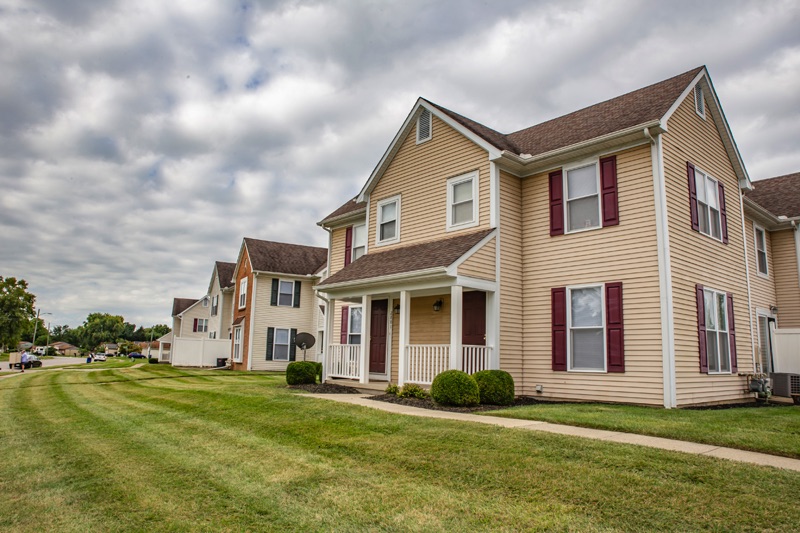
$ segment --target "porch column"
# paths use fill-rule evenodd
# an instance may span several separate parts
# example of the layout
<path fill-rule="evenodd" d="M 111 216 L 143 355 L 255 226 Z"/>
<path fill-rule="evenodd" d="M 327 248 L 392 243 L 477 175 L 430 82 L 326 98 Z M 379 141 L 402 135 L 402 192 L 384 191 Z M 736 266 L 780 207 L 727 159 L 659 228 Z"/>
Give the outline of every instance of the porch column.
<path fill-rule="evenodd" d="M 463 286 L 453 285 L 451 288 L 451 296 L 450 317 L 451 321 L 450 332 L 450 369 L 455 369 L 462 370 L 462 314 L 463 292 Z"/>
<path fill-rule="evenodd" d="M 400 312 L 398 358 L 398 378 L 397 382 L 398 386 L 403 386 L 407 377 L 406 370 L 407 361 L 406 358 L 409 341 L 410 299 L 410 293 L 406 291 L 401 291 L 399 300 Z"/>
<path fill-rule="evenodd" d="M 365 294 L 362 298 L 362 312 L 361 335 L 360 353 L 359 362 L 359 383 L 369 383 L 369 370 L 368 366 L 369 356 L 369 342 L 370 326 L 371 304 L 371 296 Z"/>
<path fill-rule="evenodd" d="M 499 298 L 497 292 L 486 292 L 486 344 L 491 347 L 491 354 L 488 362 L 490 370 L 500 369 L 499 354 Z"/>
<path fill-rule="evenodd" d="M 327 379 L 327 373 L 329 361 L 328 357 L 329 353 L 329 348 L 333 342 L 333 336 L 335 308 L 335 299 L 331 299 L 326 303 L 325 310 L 325 324 L 323 334 L 322 360 L 322 382 L 324 383 Z"/>

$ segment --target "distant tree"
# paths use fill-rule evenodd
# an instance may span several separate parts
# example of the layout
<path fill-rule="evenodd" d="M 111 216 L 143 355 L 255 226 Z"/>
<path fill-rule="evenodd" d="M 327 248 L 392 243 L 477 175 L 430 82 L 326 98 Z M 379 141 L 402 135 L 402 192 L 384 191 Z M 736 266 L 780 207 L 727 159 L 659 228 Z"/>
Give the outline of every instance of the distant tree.
<path fill-rule="evenodd" d="M 129 340 L 140 342 L 141 341 L 149 340 L 148 333 L 143 326 L 140 326 L 133 334 Z"/>
<path fill-rule="evenodd" d="M 159 324 L 146 329 L 146 338 L 143 340 L 150 340 L 151 336 L 150 334 L 152 333 L 152 339 L 155 340 L 171 332 L 171 328 L 168 326 L 163 324 Z"/>
<path fill-rule="evenodd" d="M 71 342 L 69 339 L 72 331 L 68 325 L 55 325 L 51 330 L 50 338 L 52 342 L 58 341 Z"/>
<path fill-rule="evenodd" d="M 75 334 L 72 344 L 76 344 L 86 350 L 93 350 L 105 343 L 116 343 L 123 338 L 123 334 L 126 328 L 123 317 L 106 313 L 93 313 L 88 315 L 85 322 L 74 330 Z"/>
<path fill-rule="evenodd" d="M 27 291 L 28 285 L 24 279 L 17 280 L 13 277 L 4 278 L 0 275 L 0 347 L 15 347 L 20 340 L 23 333 L 35 318 L 34 306 L 35 296 Z"/>

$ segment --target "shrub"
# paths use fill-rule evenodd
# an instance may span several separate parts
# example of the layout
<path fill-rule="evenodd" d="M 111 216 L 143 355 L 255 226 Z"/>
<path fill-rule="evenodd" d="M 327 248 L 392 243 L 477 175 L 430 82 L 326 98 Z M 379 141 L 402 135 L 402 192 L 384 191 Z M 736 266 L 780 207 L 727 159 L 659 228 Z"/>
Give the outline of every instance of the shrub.
<path fill-rule="evenodd" d="M 398 395 L 400 391 L 400 389 L 397 385 L 393 384 L 389 384 L 385 389 L 385 393 L 388 394 Z"/>
<path fill-rule="evenodd" d="M 286 371 L 286 380 L 288 385 L 313 384 L 316 382 L 317 370 L 317 363 L 306 361 L 296 361 L 288 364 Z"/>
<path fill-rule="evenodd" d="M 397 393 L 398 397 L 403 398 L 413 398 L 424 399 L 428 398 L 428 392 L 418 385 L 409 383 L 403 386 Z"/>
<path fill-rule="evenodd" d="M 315 365 L 315 374 L 317 379 L 319 383 L 322 383 L 323 366 L 322 363 L 318 362 L 312 362 L 313 365 Z"/>
<path fill-rule="evenodd" d="M 160 359 L 151 357 L 151 358 L 148 359 L 149 364 L 158 364 Z"/>
<path fill-rule="evenodd" d="M 431 388 L 431 396 L 436 402 L 444 405 L 459 406 L 471 406 L 478 405 L 480 400 L 480 394 L 478 385 L 474 378 L 466 373 L 458 370 L 448 370 L 437 375 L 434 379 Z"/>
<path fill-rule="evenodd" d="M 507 372 L 500 370 L 485 370 L 475 373 L 473 376 L 478 385 L 481 404 L 500 405 L 510 405 L 514 403 L 514 382 L 512 376 Z"/>

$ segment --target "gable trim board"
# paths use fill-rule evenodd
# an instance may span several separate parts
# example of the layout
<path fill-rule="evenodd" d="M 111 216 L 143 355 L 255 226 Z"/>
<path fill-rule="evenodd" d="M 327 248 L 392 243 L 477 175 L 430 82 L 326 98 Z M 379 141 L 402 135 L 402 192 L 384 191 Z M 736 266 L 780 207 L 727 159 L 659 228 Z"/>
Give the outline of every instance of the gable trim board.
<path fill-rule="evenodd" d="M 257 309 L 256 302 L 258 286 L 258 273 L 253 270 L 252 275 L 253 279 L 250 305 L 249 309 L 250 317 L 250 332 L 248 342 L 247 367 L 248 371 L 252 370 L 253 360 L 253 342 L 255 335 L 255 321 Z"/>

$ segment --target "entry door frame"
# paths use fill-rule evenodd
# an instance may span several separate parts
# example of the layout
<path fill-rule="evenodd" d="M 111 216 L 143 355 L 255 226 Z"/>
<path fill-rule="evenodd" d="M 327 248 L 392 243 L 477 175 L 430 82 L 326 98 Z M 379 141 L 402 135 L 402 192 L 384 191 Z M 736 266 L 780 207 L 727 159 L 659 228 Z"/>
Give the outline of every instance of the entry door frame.
<path fill-rule="evenodd" d="M 757 361 L 761 367 L 762 366 L 761 371 L 762 373 L 766 372 L 762 365 L 761 348 L 762 342 L 761 335 L 760 320 L 763 316 L 767 321 L 767 338 L 770 354 L 770 366 L 774 367 L 774 347 L 773 324 L 777 327 L 777 316 L 768 309 L 756 308 L 756 330 L 758 337 L 758 352 L 759 356 Z M 770 368 L 770 371 L 774 371 L 775 368 Z"/>
<path fill-rule="evenodd" d="M 385 358 L 385 373 L 374 373 L 369 371 L 369 361 L 367 361 L 367 367 L 370 381 L 374 380 L 379 381 L 390 381 L 391 377 L 391 356 L 392 334 L 392 298 L 382 298 L 370 301 L 370 324 L 372 321 L 372 307 L 376 301 L 386 300 L 387 309 L 386 314 L 387 325 L 386 323 L 386 338 L 385 342 L 386 348 L 384 356 Z M 371 331 L 370 334 L 370 341 L 369 345 L 371 351 Z"/>

